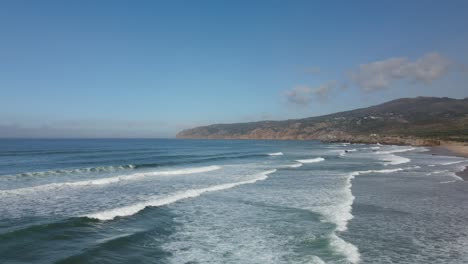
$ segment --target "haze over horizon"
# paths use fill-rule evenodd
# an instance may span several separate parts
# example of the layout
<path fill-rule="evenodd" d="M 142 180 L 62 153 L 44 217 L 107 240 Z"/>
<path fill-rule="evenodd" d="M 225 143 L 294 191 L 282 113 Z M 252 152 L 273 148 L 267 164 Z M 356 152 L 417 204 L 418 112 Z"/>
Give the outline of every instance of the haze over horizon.
<path fill-rule="evenodd" d="M 5 1 L 0 4 L 0 30 L 2 37 L 0 44 L 0 137 L 172 137 L 180 130 L 206 124 L 309 117 L 370 106 L 403 97 L 430 96 L 458 98 L 468 97 L 468 60 L 467 1 L 431 2 L 422 3 L 402 1 L 383 2 L 365 1 L 342 2 L 336 1 L 313 2 L 309 1 L 241 1 L 231 2 L 209 1 L 173 1 L 169 2 L 141 1 L 136 4 L 129 1 Z"/>

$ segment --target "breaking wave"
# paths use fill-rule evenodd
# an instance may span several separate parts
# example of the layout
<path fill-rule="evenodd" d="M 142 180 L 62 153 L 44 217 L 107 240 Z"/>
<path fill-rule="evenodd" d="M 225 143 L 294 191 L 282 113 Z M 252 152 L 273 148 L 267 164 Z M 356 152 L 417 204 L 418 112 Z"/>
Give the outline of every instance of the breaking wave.
<path fill-rule="evenodd" d="M 140 178 L 152 176 L 160 176 L 183 175 L 201 173 L 208 172 L 221 169 L 220 166 L 213 165 L 213 166 L 198 167 L 173 170 L 146 172 L 144 172 L 117 176 L 105 178 L 96 179 L 71 182 L 52 183 L 30 187 L 21 188 L 9 190 L 0 191 L 0 193 L 17 193 L 36 191 L 45 190 L 53 188 L 68 187 L 91 186 L 99 185 L 103 185 L 115 183 L 122 181 L 132 180 L 136 180 Z"/>
<path fill-rule="evenodd" d="M 197 197 L 204 193 L 218 191 L 232 188 L 240 185 L 249 184 L 255 183 L 255 182 L 267 179 L 269 174 L 276 172 L 276 170 L 274 169 L 257 174 L 253 179 L 238 182 L 216 185 L 204 188 L 197 189 L 193 189 L 177 192 L 171 195 L 164 197 L 158 197 L 152 200 L 147 201 L 127 206 L 104 211 L 86 215 L 84 216 L 89 218 L 101 220 L 111 220 L 117 217 L 128 216 L 135 214 L 147 207 L 153 207 L 167 205 L 179 201 L 179 200 Z"/>
<path fill-rule="evenodd" d="M 449 165 L 461 163 L 467 161 L 465 160 L 458 160 L 460 161 L 455 161 L 443 163 L 440 164 L 442 165 Z"/>
<path fill-rule="evenodd" d="M 304 164 L 300 163 L 296 163 L 294 164 L 288 165 L 289 168 L 297 168 L 302 166 Z"/>
<path fill-rule="evenodd" d="M 297 162 L 302 163 L 315 163 L 324 161 L 325 159 L 321 157 L 317 157 L 319 158 L 308 159 L 296 160 Z"/>
<path fill-rule="evenodd" d="M 270 153 L 267 155 L 272 156 L 281 156 L 284 154 L 281 152 L 277 152 L 275 153 Z"/>
<path fill-rule="evenodd" d="M 409 148 L 396 149 L 385 151 L 380 151 L 374 152 L 377 154 L 390 154 L 397 153 L 406 152 L 414 150 L 416 150 L 416 148 L 411 147 Z"/>
<path fill-rule="evenodd" d="M 129 165 L 115 166 L 105 166 L 97 167 L 83 168 L 69 169 L 49 170 L 51 171 L 27 172 L 18 174 L 10 175 L 5 176 L 20 177 L 24 177 L 47 176 L 67 175 L 76 174 L 97 173 L 108 172 L 112 172 L 124 170 L 131 170 L 136 168 L 136 165 L 130 164 Z"/>

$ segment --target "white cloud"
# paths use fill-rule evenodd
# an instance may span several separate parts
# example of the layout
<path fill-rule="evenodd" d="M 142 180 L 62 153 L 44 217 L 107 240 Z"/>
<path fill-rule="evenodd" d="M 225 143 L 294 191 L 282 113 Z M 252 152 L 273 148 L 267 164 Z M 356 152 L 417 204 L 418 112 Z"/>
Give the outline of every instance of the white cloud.
<path fill-rule="evenodd" d="M 435 52 L 429 53 L 414 61 L 412 61 L 405 57 L 393 58 L 359 65 L 358 69 L 350 72 L 351 79 L 361 88 L 366 91 L 373 91 L 388 88 L 394 82 L 400 80 L 406 80 L 412 82 L 428 83 L 441 78 L 449 72 L 453 63 L 451 60 Z"/>
<path fill-rule="evenodd" d="M 332 81 L 325 84 L 320 85 L 319 87 L 299 86 L 285 92 L 285 96 L 288 102 L 293 104 L 305 106 L 310 104 L 313 100 L 323 101 L 321 102 L 328 100 L 331 92 L 336 87 L 337 83 L 336 81 Z"/>

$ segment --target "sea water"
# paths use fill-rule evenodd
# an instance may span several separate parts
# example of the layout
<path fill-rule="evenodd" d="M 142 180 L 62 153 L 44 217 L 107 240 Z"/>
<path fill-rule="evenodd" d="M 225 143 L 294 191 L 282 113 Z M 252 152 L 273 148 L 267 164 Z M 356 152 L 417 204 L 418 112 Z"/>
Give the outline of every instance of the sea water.
<path fill-rule="evenodd" d="M 409 263 L 468 263 L 468 184 L 454 173 L 468 165 L 468 159 L 428 155 L 425 148 L 355 144 L 326 144 L 314 141 L 205 140 L 142 139 L 0 140 L 0 263 Z"/>

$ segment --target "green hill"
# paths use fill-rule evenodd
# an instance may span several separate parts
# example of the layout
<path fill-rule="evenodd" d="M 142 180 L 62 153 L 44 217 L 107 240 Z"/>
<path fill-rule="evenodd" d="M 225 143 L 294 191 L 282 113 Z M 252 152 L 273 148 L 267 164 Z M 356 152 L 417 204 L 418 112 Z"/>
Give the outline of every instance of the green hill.
<path fill-rule="evenodd" d="M 177 134 L 177 138 L 231 139 L 310 139 L 326 141 L 341 141 L 371 143 L 407 144 L 418 145 L 435 145 L 440 140 L 468 142 L 468 98 L 462 99 L 427 97 L 418 97 L 416 98 L 403 98 L 370 107 L 315 117 L 278 121 L 267 121 L 227 124 L 220 124 L 198 127 L 182 131 Z"/>

